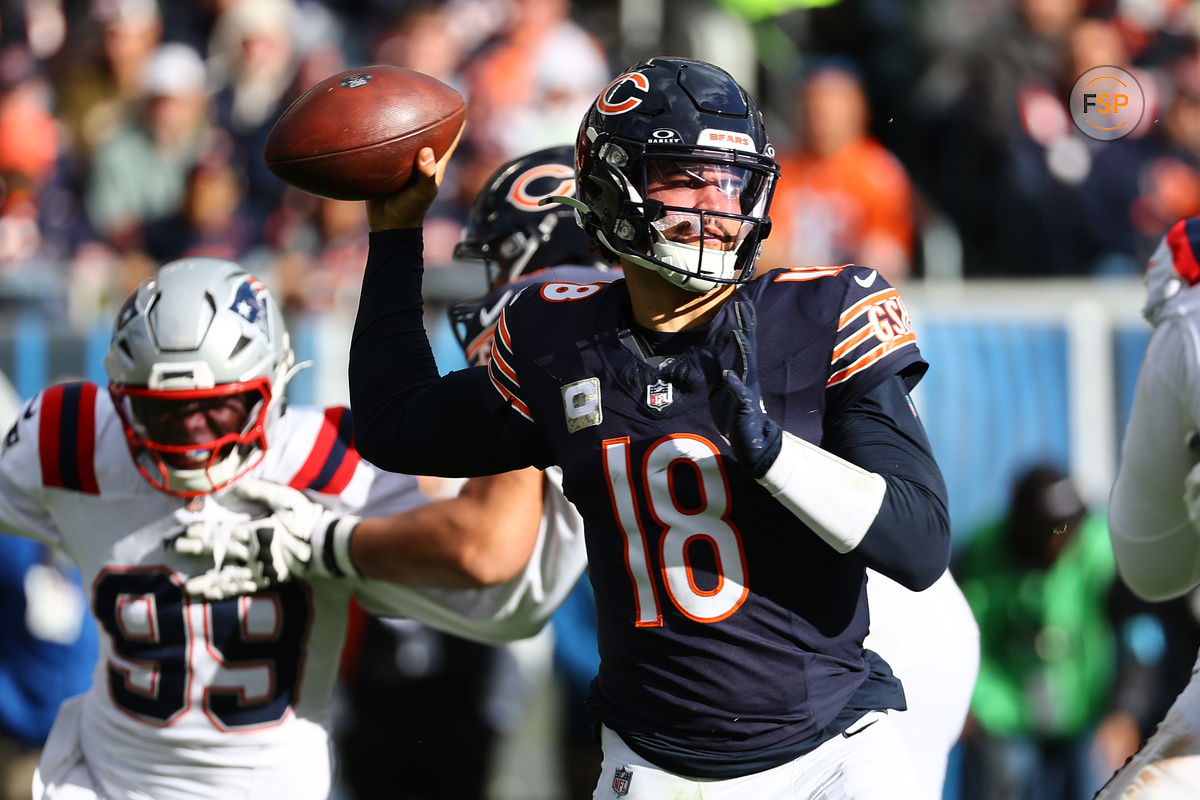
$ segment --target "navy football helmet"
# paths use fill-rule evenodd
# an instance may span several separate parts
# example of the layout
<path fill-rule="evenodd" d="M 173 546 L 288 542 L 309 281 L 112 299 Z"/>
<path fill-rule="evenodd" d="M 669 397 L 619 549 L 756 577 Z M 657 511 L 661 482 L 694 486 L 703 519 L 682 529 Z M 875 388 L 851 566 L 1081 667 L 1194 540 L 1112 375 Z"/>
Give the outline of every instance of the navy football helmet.
<path fill-rule="evenodd" d="M 575 196 L 574 149 L 569 144 L 540 150 L 506 162 L 493 173 L 476 199 L 462 238 L 453 251 L 455 259 L 483 261 L 487 270 L 488 290 L 492 291 L 522 276 L 548 267 L 569 264 L 584 266 L 602 265 L 605 261 L 592 249 L 589 237 L 577 224 L 570 208 L 557 204 L 542 205 L 539 201 L 552 196 Z"/>
<path fill-rule="evenodd" d="M 780 169 L 754 99 L 725 71 L 709 63 L 685 58 L 657 57 L 627 69 L 603 90 L 582 121 L 576 145 L 577 198 L 555 198 L 575 208 L 581 225 L 599 246 L 630 262 L 660 273 L 665 279 L 690 291 L 705 292 L 720 284 L 750 281 L 762 241 L 770 231 L 768 210 Z"/>

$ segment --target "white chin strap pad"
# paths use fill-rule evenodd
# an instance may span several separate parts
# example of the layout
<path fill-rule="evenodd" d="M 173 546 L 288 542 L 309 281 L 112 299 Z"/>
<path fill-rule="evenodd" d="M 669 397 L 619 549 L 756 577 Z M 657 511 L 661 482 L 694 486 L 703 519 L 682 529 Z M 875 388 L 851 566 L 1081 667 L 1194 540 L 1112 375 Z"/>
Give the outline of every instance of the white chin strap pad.
<path fill-rule="evenodd" d="M 779 456 L 759 481 L 774 497 L 838 553 L 849 553 L 859 544 L 876 517 L 888 486 L 882 476 L 865 470 L 785 431 Z"/>
<path fill-rule="evenodd" d="M 166 487 L 173 491 L 198 492 L 209 492 L 231 480 L 243 463 L 243 459 L 235 446 L 224 459 L 213 464 L 211 468 L 179 469 L 167 468 Z M 153 468 L 150 474 L 154 474 Z"/>

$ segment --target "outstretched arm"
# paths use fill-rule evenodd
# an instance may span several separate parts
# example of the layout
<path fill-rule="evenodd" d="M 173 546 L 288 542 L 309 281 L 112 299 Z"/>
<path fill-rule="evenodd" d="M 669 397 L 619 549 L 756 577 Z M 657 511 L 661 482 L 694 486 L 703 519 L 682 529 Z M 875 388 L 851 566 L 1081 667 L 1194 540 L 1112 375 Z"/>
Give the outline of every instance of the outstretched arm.
<path fill-rule="evenodd" d="M 174 540 L 175 549 L 186 554 L 215 557 L 216 566 L 188 581 L 188 592 L 211 600 L 258 591 L 272 583 L 299 578 L 350 579 L 369 578 L 407 585 L 454 589 L 483 587 L 508 582 L 523 573 L 538 540 L 543 508 L 543 476 L 533 468 L 469 480 L 456 497 L 430 502 L 393 515 L 366 517 L 335 513 L 293 488 L 251 476 L 236 483 L 234 493 L 266 508 L 270 515 L 238 524 L 218 546 L 200 524 Z"/>
<path fill-rule="evenodd" d="M 466 589 L 509 581 L 523 571 L 536 542 L 543 504 L 543 474 L 533 467 L 507 473 L 473 478 L 465 483 L 458 496 L 437 501 L 388 517 L 365 518 L 356 526 L 350 544 L 350 556 L 364 577 L 415 585 Z"/>

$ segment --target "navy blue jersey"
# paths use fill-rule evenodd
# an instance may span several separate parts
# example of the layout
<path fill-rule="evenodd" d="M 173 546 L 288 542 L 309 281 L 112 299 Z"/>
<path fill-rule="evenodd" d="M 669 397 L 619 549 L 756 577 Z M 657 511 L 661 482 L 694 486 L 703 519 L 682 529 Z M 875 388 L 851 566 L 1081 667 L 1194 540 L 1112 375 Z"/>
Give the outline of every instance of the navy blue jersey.
<path fill-rule="evenodd" d="M 715 751 L 773 748 L 813 735 L 833 719 L 867 676 L 861 643 L 867 631 L 862 562 L 836 554 L 739 467 L 709 413 L 708 376 L 694 346 L 670 363 L 671 383 L 623 344 L 620 333 L 630 327 L 628 295 L 623 280 L 607 284 L 548 283 L 527 289 L 501 313 L 489 373 L 497 394 L 537 427 L 551 449 L 550 460 L 563 468 L 565 493 L 586 519 L 589 565 L 597 601 L 601 667 L 597 684 L 599 717 L 617 730 L 661 736 L 683 747 Z M 924 368 L 900 297 L 873 269 L 775 270 L 743 288 L 758 308 L 758 364 L 767 411 L 786 431 L 820 444 L 827 418 L 898 372 L 918 377 Z M 717 350 L 722 364 L 733 364 L 732 342 L 722 333 L 734 326 L 728 303 L 709 324 L 702 344 Z"/>
<path fill-rule="evenodd" d="M 449 314 L 456 338 L 463 350 L 469 364 L 485 364 L 490 360 L 491 342 L 501 310 L 519 293 L 527 286 L 549 282 L 589 283 L 617 279 L 623 274 L 618 269 L 593 267 L 577 265 L 562 265 L 546 268 L 524 275 L 482 297 L 457 304 L 450 309 Z"/>
<path fill-rule="evenodd" d="M 889 486 L 879 515 L 857 549 L 840 556 L 758 484 L 733 456 L 711 415 L 709 393 L 720 389 L 719 365 L 735 365 L 732 308 L 728 303 L 704 326 L 665 336 L 634 326 L 626 284 L 553 281 L 528 285 L 498 315 L 490 364 L 438 378 L 427 344 L 420 350 L 419 241 L 410 230 L 373 235 L 351 355 L 351 398 L 365 434 L 360 451 L 377 466 L 422 474 L 481 474 L 535 464 L 561 466 L 566 494 L 585 518 L 590 575 L 595 590 L 601 665 L 589 703 L 596 716 L 646 758 L 676 772 L 712 777 L 753 772 L 789 760 L 845 726 L 855 709 L 903 707 L 903 693 L 879 659 L 861 648 L 868 626 L 864 570 L 866 564 L 919 590 L 943 572 L 948 554 L 944 488 L 906 393 L 926 368 L 898 293 L 873 270 L 861 267 L 775 270 L 738 289 L 756 306 L 759 376 L 767 412 L 785 429 L 883 475 Z M 639 348 L 658 355 L 647 360 L 634 354 Z"/>

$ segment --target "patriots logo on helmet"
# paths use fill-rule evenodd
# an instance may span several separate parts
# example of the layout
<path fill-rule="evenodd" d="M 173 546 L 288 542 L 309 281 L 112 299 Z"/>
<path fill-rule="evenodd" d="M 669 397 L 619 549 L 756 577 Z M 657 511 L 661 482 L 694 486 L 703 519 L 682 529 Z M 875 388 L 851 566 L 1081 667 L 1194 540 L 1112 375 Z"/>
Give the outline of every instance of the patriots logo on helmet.
<path fill-rule="evenodd" d="M 249 323 L 253 324 L 259 321 L 260 316 L 265 319 L 266 313 L 264 298 L 265 286 L 254 278 L 250 278 L 239 284 L 230 308 Z"/>

